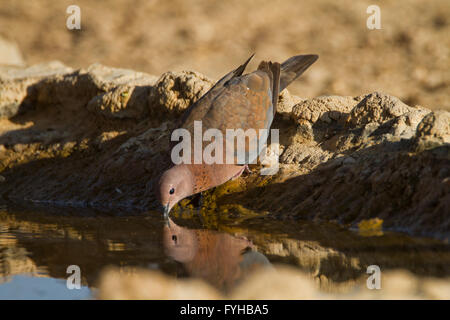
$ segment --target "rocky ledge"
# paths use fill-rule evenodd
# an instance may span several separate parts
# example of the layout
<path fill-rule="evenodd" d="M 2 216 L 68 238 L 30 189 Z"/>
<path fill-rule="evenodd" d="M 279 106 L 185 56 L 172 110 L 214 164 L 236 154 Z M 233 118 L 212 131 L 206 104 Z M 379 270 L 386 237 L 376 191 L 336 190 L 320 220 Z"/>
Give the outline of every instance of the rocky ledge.
<path fill-rule="evenodd" d="M 337 222 L 350 227 L 366 226 L 449 239 L 450 232 L 450 112 L 433 111 L 421 106 L 409 106 L 395 97 L 379 92 L 375 92 L 355 97 L 325 96 L 309 99 L 298 98 L 284 89 L 279 98 L 279 109 L 272 128 L 280 128 L 280 170 L 275 176 L 260 176 L 257 171 L 208 192 L 205 208 L 220 214 L 244 214 L 248 210 L 263 212 L 281 219 L 319 219 Z M 74 70 L 56 61 L 26 68 L 16 67 L 0 67 L 0 193 L 5 200 L 20 203 L 140 210 L 153 210 L 156 204 L 152 189 L 158 176 L 168 165 L 169 134 L 180 114 L 210 88 L 214 81 L 194 71 L 168 72 L 158 77 L 129 70 L 110 68 L 97 64 L 84 69 Z M 175 211 L 192 207 L 188 198 Z"/>

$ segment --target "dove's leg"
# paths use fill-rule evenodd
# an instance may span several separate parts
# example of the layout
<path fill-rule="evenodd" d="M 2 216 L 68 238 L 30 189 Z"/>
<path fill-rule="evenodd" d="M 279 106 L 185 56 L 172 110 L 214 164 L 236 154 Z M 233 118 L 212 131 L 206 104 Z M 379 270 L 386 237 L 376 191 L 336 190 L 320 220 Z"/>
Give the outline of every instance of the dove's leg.
<path fill-rule="evenodd" d="M 199 199 L 198 203 L 197 214 L 203 226 L 206 224 L 204 224 L 203 215 L 202 217 L 201 211 L 203 204 L 203 194 L 201 191 L 199 194 Z"/>
<path fill-rule="evenodd" d="M 164 217 L 164 221 L 168 228 L 170 229 L 170 219 L 168 217 Z"/>
<path fill-rule="evenodd" d="M 248 165 L 243 165 L 241 170 L 235 175 L 230 179 L 233 180 L 234 180 L 238 178 L 245 172 L 250 173 L 252 172 L 249 167 Z"/>

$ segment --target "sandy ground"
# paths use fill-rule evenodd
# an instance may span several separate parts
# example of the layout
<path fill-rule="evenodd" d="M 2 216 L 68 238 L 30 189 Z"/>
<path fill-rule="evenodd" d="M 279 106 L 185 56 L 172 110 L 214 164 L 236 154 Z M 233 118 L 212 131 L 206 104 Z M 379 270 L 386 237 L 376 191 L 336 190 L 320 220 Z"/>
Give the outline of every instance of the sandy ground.
<path fill-rule="evenodd" d="M 319 61 L 302 79 L 289 89 L 293 94 L 308 98 L 320 95 L 357 95 L 378 90 L 397 96 L 409 105 L 419 104 L 432 109 L 450 109 L 449 94 L 450 75 L 448 71 L 450 64 L 450 3 L 446 0 L 424 1 L 334 1 L 330 0 L 308 1 L 287 0 L 283 1 L 264 0 L 254 1 L 231 0 L 227 1 L 193 0 L 156 1 L 94 1 L 80 0 L 76 2 L 81 7 L 81 31 L 69 31 L 66 27 L 66 9 L 73 1 L 42 0 L 38 1 L 0 0 L 0 36 L 16 42 L 29 65 L 55 59 L 74 67 L 83 67 L 96 62 L 111 66 L 134 69 L 158 75 L 168 70 L 196 70 L 215 79 L 246 59 L 251 53 L 256 52 L 256 57 L 249 68 L 253 68 L 262 59 L 283 60 L 298 53 L 316 53 L 320 55 Z M 381 9 L 381 30 L 370 30 L 366 28 L 367 6 L 377 3 Z"/>

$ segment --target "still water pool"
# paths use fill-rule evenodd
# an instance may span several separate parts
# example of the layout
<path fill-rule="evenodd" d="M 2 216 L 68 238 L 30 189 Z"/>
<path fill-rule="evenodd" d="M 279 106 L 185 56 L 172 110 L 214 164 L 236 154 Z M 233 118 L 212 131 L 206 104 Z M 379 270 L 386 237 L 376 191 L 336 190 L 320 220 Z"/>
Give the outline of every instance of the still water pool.
<path fill-rule="evenodd" d="M 103 212 L 81 209 L 28 209 L 3 206 L 0 210 L 0 299 L 90 299 L 94 297 L 99 276 L 104 268 L 111 265 L 119 267 L 156 269 L 177 277 L 200 277 L 226 293 L 231 289 L 257 266 L 270 267 L 274 264 L 289 264 L 319 278 L 327 278 L 320 288 L 326 291 L 332 290 L 333 285 L 349 282 L 365 274 L 367 266 L 377 264 L 383 270 L 403 268 L 419 276 L 450 277 L 450 246 L 442 241 L 410 237 L 403 234 L 380 232 L 368 234 L 348 230 L 333 224 L 302 221 L 280 221 L 256 214 L 250 217 L 216 218 L 213 223 L 202 220 L 198 217 L 186 218 L 175 218 L 168 223 L 162 220 L 160 215 L 154 212 L 141 213 Z M 67 268 L 72 265 L 79 266 L 81 273 L 81 288 L 70 290 L 67 286 Z"/>

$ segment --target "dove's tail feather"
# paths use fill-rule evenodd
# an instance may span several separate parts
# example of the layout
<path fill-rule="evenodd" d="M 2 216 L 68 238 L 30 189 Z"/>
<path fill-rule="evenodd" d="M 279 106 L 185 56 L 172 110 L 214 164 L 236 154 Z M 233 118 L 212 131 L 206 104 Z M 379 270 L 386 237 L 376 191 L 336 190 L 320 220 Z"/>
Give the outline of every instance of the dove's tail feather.
<path fill-rule="evenodd" d="M 272 101 L 274 109 L 274 113 L 275 112 L 277 104 L 279 92 L 280 92 L 280 85 L 281 65 L 277 62 L 273 63 L 273 62 L 262 61 L 258 66 L 258 70 L 261 70 L 266 72 L 269 76 L 271 82 L 272 92 Z"/>
<path fill-rule="evenodd" d="M 253 53 L 244 63 L 234 70 L 230 72 L 223 77 L 216 83 L 214 87 L 218 87 L 226 85 L 229 81 L 236 77 L 238 77 L 242 75 L 245 70 L 246 67 L 251 60 L 255 54 Z"/>
<path fill-rule="evenodd" d="M 311 65 L 318 59 L 318 55 L 297 55 L 299 56 L 294 56 L 290 58 L 281 64 L 281 72 L 279 90 L 280 92 L 288 86 L 292 82 L 296 79 Z"/>
<path fill-rule="evenodd" d="M 238 76 L 242 75 L 242 74 L 244 71 L 246 67 L 253 57 L 254 57 L 255 53 L 253 53 L 247 60 L 234 71 L 235 75 Z"/>

